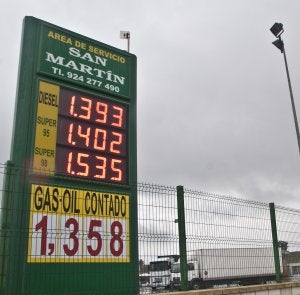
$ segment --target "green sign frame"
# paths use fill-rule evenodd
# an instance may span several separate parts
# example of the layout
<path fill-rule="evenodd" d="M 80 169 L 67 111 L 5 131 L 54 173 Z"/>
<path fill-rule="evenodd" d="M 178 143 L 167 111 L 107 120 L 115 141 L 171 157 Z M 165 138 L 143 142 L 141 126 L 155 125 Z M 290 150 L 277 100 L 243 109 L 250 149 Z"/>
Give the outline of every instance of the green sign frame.
<path fill-rule="evenodd" d="M 2 235 L 2 242 L 5 246 L 1 260 L 2 276 L 0 288 L 1 294 L 138 294 L 137 193 L 136 84 L 136 56 L 126 52 L 38 19 L 33 17 L 24 18 L 14 125 L 8 176 L 5 182 L 10 191 L 4 195 L 6 209 L 5 220 L 1 223 L 6 227 L 8 235 Z M 107 157 L 111 161 L 112 173 L 118 174 L 111 177 L 112 181 L 103 181 L 96 179 L 75 177 L 71 174 L 84 175 L 68 168 L 71 175 L 57 173 L 56 166 L 61 159 L 52 160 L 51 170 L 37 170 L 35 162 L 46 164 L 57 156 L 56 133 L 60 131 L 59 126 L 61 118 L 57 112 L 61 95 L 53 89 L 67 89 L 73 93 L 86 95 L 80 100 L 97 104 L 97 115 L 102 114 L 101 104 L 112 106 L 115 113 L 110 114 L 112 127 L 101 127 L 102 132 L 110 132 L 119 137 L 111 139 L 110 146 L 112 157 L 119 152 L 123 131 L 126 137 L 126 153 L 121 160 L 112 160 L 107 156 L 96 155 L 97 160 Z M 111 128 L 117 128 L 123 111 L 123 105 L 127 113 L 125 131 Z M 42 109 L 38 96 L 45 88 L 48 95 L 43 101 L 47 108 Z M 126 159 L 122 173 L 126 174 L 126 181 L 118 181 L 122 169 L 115 165 Z M 79 158 L 79 169 L 89 169 L 88 165 Z M 88 142 L 87 134 L 80 129 L 77 134 Z M 86 125 L 88 132 L 94 128 L 100 135 L 99 126 Z M 39 131 L 42 117 L 46 123 L 42 135 Z M 90 155 L 84 150 L 80 155 L 84 160 Z M 43 151 L 41 160 L 36 154 L 39 149 Z M 95 168 L 104 172 L 104 164 Z M 86 111 L 87 106 L 81 106 L 81 110 Z"/>

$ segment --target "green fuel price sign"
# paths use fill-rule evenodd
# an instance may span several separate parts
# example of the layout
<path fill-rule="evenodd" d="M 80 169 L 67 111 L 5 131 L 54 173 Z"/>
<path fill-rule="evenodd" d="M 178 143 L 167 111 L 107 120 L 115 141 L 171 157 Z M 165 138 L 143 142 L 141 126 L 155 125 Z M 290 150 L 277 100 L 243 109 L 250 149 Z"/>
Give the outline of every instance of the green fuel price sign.
<path fill-rule="evenodd" d="M 2 294 L 138 294 L 137 218 L 136 117 L 136 59 L 134 55 L 32 17 L 25 17 L 24 23 L 13 139 L 10 163 L 21 171 L 14 178 L 14 189 L 18 194 L 5 195 L 5 199 L 13 198 L 8 209 L 12 213 L 8 218 L 11 231 L 10 236 L 1 239 L 9 246 L 1 262 L 5 279 L 0 282 Z"/>

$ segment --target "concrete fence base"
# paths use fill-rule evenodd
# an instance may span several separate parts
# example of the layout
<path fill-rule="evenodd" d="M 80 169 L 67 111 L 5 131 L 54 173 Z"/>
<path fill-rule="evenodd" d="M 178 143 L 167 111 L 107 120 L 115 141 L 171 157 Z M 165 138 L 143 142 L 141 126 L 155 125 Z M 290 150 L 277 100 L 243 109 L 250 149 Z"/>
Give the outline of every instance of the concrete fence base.
<path fill-rule="evenodd" d="M 219 289 L 202 290 L 184 291 L 179 292 L 161 293 L 164 295 L 227 295 L 231 294 L 242 295 L 300 295 L 300 282 L 289 282 L 285 283 L 271 284 L 239 287 Z"/>

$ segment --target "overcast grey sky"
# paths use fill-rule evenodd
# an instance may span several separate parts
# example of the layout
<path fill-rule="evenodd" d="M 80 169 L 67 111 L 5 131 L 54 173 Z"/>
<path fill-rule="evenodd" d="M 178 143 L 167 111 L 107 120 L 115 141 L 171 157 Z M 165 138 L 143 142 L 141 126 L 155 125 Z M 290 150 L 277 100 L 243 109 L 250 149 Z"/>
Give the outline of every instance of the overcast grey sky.
<path fill-rule="evenodd" d="M 285 44 L 296 105 L 300 118 L 300 17 L 300 2 L 296 0 L 171 0 L 148 1 L 118 0 L 104 1 L 100 0 L 78 1 L 55 0 L 49 1 L 28 0 L 0 2 L 1 19 L 0 44 L 1 117 L 0 132 L 1 136 L 0 163 L 4 163 L 9 159 L 13 122 L 22 21 L 25 15 L 30 15 L 116 47 L 126 50 L 126 41 L 119 39 L 119 30 L 129 30 L 131 34 L 131 50 L 138 58 L 138 181 L 172 185 L 183 185 L 190 188 L 290 206 L 300 209 L 300 161 L 283 56 L 271 43 L 275 39 L 269 30 L 274 22 L 283 22 L 285 30 L 283 37 Z"/>

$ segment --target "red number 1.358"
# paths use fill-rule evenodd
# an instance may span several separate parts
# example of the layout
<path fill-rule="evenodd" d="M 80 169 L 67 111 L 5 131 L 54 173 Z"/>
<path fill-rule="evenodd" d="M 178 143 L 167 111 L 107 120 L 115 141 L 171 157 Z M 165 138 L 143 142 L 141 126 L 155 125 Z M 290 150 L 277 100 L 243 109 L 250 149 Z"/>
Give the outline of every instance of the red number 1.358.
<path fill-rule="evenodd" d="M 48 256 L 65 255 L 65 257 L 73 257 L 82 258 L 82 256 L 89 257 L 95 257 L 100 255 L 104 245 L 102 244 L 107 243 L 106 247 L 109 249 L 110 254 L 114 257 L 120 257 L 124 252 L 124 243 L 127 242 L 123 240 L 123 226 L 122 222 L 115 220 L 110 223 L 107 219 L 104 221 L 97 219 L 92 219 L 89 221 L 88 232 L 85 232 L 86 236 L 78 233 L 83 230 L 80 227 L 82 223 L 80 218 L 71 217 L 62 222 L 62 227 L 60 230 L 51 228 L 55 232 L 66 232 L 65 242 L 62 243 L 63 239 L 56 236 L 56 238 L 50 240 L 48 235 L 49 229 L 49 225 L 52 224 L 47 215 L 43 215 L 40 221 L 34 226 L 34 231 L 41 234 L 34 239 L 40 239 L 40 241 L 35 241 L 34 245 L 39 245 L 40 249 L 36 249 L 37 253 L 32 253 L 35 257 L 42 256 Z M 104 228 L 111 229 L 105 234 L 106 238 L 103 240 L 102 236 Z M 61 249 L 60 251 L 56 244 L 59 242 L 62 242 Z M 84 242 L 81 237 L 87 237 Z M 55 252 L 55 248 L 58 252 L 63 251 L 63 253 L 59 253 Z M 42 216 L 39 213 L 38 216 Z M 102 224 L 106 222 L 108 224 Z"/>

